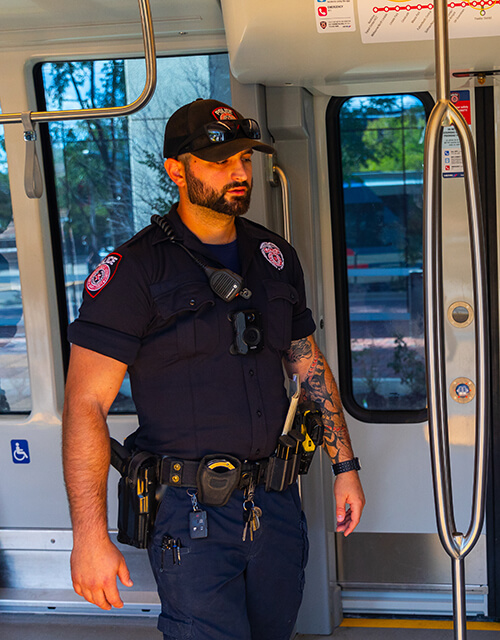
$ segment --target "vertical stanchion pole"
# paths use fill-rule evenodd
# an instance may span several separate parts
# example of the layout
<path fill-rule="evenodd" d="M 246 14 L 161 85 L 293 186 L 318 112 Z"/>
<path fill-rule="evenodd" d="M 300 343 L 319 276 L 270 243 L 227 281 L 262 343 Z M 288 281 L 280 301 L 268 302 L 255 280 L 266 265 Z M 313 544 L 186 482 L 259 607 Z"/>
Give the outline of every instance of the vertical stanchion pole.
<path fill-rule="evenodd" d="M 448 25 L 446 0 L 434 0 L 437 101 L 427 123 L 424 157 L 424 272 L 426 368 L 431 457 L 436 515 L 439 536 L 442 544 L 452 561 L 454 636 L 456 640 L 466 640 L 465 557 L 470 553 L 480 536 L 484 520 L 488 451 L 489 356 L 485 248 L 476 160 L 472 136 L 465 120 L 450 101 L 448 43 Z M 476 367 L 475 430 L 474 481 L 470 524 L 465 534 L 458 533 L 455 525 L 448 430 L 443 297 L 442 242 L 442 204 L 441 147 L 444 126 L 453 126 L 458 136 L 463 157 L 474 289 L 475 322 L 474 326 Z"/>
<path fill-rule="evenodd" d="M 454 626 L 455 638 L 458 640 L 464 640 L 467 634 L 466 623 L 466 610 L 465 587 L 465 563 L 464 558 L 459 557 L 452 560 L 453 599 L 454 605 Z"/>

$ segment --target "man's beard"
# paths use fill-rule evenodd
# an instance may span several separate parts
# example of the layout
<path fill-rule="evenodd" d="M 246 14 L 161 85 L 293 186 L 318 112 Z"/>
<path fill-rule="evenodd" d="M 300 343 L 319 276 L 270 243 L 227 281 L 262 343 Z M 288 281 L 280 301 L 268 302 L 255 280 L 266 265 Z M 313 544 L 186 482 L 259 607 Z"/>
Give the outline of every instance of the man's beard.
<path fill-rule="evenodd" d="M 193 175 L 188 166 L 186 167 L 186 180 L 189 200 L 192 204 L 204 207 L 223 214 L 236 217 L 247 213 L 250 203 L 252 185 L 246 181 L 242 182 L 235 182 L 225 186 L 219 193 Z M 233 196 L 231 201 L 225 200 L 225 195 L 229 189 L 247 187 L 246 195 L 240 196 Z"/>

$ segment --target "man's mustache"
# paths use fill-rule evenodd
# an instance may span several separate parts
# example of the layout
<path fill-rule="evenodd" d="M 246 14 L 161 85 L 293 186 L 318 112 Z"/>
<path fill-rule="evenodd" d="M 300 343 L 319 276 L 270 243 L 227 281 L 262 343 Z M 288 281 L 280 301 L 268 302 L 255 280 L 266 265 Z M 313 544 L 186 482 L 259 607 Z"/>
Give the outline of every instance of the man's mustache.
<path fill-rule="evenodd" d="M 245 187 L 249 190 L 251 189 L 251 185 L 248 181 L 244 181 L 242 182 L 234 182 L 230 184 L 225 186 L 223 190 L 223 196 L 228 191 L 232 189 Z"/>

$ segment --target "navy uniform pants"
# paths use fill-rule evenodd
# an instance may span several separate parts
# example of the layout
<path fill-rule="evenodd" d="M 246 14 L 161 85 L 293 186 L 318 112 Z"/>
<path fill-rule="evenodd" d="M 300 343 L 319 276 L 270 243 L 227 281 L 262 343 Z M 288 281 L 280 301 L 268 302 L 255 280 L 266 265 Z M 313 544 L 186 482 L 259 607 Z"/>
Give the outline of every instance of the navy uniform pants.
<path fill-rule="evenodd" d="M 189 531 L 189 513 L 194 509 L 186 489 L 168 487 L 159 509 L 149 553 L 162 605 L 158 626 L 165 640 L 289 640 L 293 630 L 302 596 L 308 551 L 306 522 L 301 509 L 298 489 L 295 485 L 280 493 L 274 492 L 266 493 L 261 486 L 256 489 L 254 504 L 262 509 L 259 528 L 251 541 L 249 533 L 242 541 L 243 527 L 243 492 L 235 491 L 227 505 L 217 508 L 200 506 L 208 513 L 208 537 L 199 539 L 191 539 Z M 170 538 L 180 542 L 180 549 L 162 549 L 162 542 Z"/>

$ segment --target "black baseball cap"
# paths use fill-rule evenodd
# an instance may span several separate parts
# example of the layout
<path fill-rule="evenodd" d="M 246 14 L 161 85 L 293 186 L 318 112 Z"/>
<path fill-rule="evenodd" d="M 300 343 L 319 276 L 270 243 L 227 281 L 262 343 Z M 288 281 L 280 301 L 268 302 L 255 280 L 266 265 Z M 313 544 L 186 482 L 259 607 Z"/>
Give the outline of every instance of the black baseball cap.
<path fill-rule="evenodd" d="M 213 99 L 198 99 L 177 110 L 169 119 L 165 129 L 164 144 L 164 158 L 171 158 L 188 152 L 204 160 L 216 162 L 224 160 L 246 149 L 253 149 L 270 154 L 276 153 L 274 148 L 260 141 L 260 130 L 256 121 L 245 118 L 229 105 Z M 229 133 L 227 142 L 222 136 L 222 141 L 211 140 L 206 129 L 215 124 L 219 126 L 224 134 L 228 130 L 224 129 L 227 124 Z"/>

